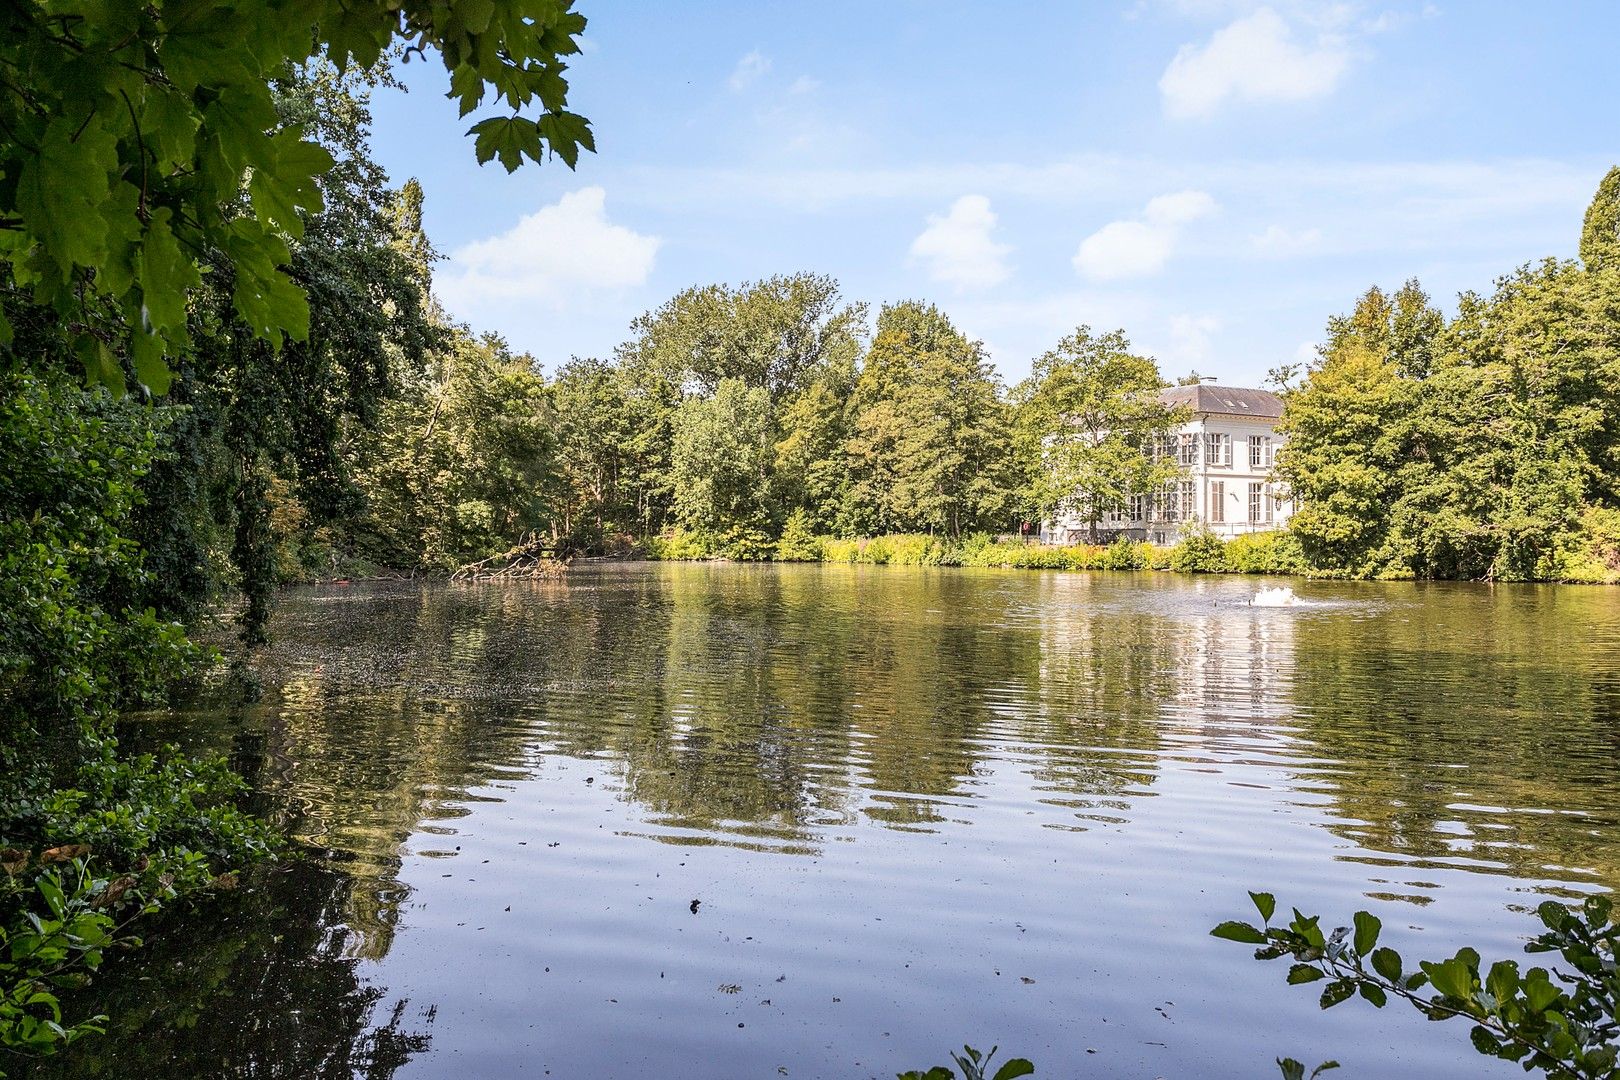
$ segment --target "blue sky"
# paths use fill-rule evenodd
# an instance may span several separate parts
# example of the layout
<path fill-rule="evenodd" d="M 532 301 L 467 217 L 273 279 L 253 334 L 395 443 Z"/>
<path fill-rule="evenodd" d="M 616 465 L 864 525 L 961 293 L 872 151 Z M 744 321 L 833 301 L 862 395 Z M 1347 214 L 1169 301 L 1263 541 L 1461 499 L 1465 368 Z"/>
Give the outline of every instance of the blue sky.
<path fill-rule="evenodd" d="M 1582 211 L 1606 168 L 1620 161 L 1620 70 L 1611 52 L 1620 30 L 1620 3 L 1125 0 L 1115 3 L 909 2 L 731 3 L 577 0 L 590 21 L 586 51 L 572 64 L 572 105 L 594 123 L 599 151 L 571 172 L 557 162 L 507 175 L 496 163 L 479 168 L 439 67 L 407 66 L 409 93 L 381 92 L 375 101 L 375 151 L 396 182 L 416 175 L 427 190 L 427 229 L 442 253 L 436 289 L 452 314 L 532 352 L 549 372 L 572 355 L 608 356 L 634 317 L 689 285 L 809 270 L 837 277 L 850 300 L 931 299 L 985 345 L 1009 383 L 1075 325 L 1122 329 L 1172 377 L 1191 370 L 1253 386 L 1272 366 L 1307 356 L 1329 315 L 1346 310 L 1365 287 L 1418 277 L 1444 307 L 1526 260 L 1575 254 Z"/>

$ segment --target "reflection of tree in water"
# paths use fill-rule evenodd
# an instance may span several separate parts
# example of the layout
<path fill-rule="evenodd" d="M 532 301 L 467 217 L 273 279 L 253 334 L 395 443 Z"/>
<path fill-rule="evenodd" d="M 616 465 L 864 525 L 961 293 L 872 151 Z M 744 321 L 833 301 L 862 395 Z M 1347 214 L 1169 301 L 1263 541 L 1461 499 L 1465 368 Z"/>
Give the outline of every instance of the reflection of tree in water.
<path fill-rule="evenodd" d="M 1432 586 L 1412 590 L 1413 605 L 1373 618 L 1317 619 L 1298 652 L 1295 691 L 1302 733 L 1335 761 L 1320 772 L 1333 788 L 1334 831 L 1375 852 L 1389 853 L 1392 879 L 1422 878 L 1421 869 L 1442 865 L 1539 880 L 1580 881 L 1620 888 L 1620 791 L 1615 784 L 1615 762 L 1620 759 L 1620 674 L 1613 655 L 1620 618 L 1612 596 L 1598 590 L 1551 587 L 1459 588 Z"/>
<path fill-rule="evenodd" d="M 113 1018 L 108 1037 L 82 1040 L 59 1057 L 42 1062 L 32 1075 L 40 1077 L 234 1077 L 297 1080 L 384 1080 L 428 1046 L 432 1011 L 412 1010 L 406 1001 L 385 1005 L 385 990 L 359 981 L 344 922 L 351 884 L 344 876 L 308 863 L 289 863 L 236 892 L 216 896 L 196 910 L 176 911 L 150 935 L 146 947 L 117 959 L 74 1007 L 107 1013 Z"/>

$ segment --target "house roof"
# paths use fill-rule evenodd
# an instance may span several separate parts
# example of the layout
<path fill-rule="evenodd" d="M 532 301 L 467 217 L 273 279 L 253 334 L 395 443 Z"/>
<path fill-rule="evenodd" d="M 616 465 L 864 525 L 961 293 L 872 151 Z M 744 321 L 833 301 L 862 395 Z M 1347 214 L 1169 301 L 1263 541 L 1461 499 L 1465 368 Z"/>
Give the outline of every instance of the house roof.
<path fill-rule="evenodd" d="M 1202 383 L 1194 385 L 1174 386 L 1161 391 L 1161 400 L 1170 405 L 1188 405 L 1195 414 L 1221 414 L 1270 418 L 1281 418 L 1283 411 L 1283 402 L 1277 395 L 1260 389 L 1228 387 L 1210 383 Z"/>

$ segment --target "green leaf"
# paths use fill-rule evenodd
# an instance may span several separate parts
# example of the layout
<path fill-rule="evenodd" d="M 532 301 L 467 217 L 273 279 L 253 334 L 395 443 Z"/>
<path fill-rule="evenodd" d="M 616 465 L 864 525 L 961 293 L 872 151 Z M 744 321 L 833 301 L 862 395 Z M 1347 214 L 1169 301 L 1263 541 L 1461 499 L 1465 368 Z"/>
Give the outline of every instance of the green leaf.
<path fill-rule="evenodd" d="M 1402 961 L 1400 955 L 1394 950 L 1386 947 L 1376 949 L 1371 956 L 1371 962 L 1374 972 L 1393 983 L 1400 981 L 1402 970 Z"/>
<path fill-rule="evenodd" d="M 1383 1008 L 1387 1003 L 1387 995 L 1383 988 L 1373 983 L 1360 983 L 1358 987 L 1361 996 L 1376 1007 Z"/>
<path fill-rule="evenodd" d="M 1284 1080 L 1304 1080 L 1304 1067 L 1302 1063 L 1293 1058 L 1278 1058 L 1276 1061 Z"/>
<path fill-rule="evenodd" d="M 25 159 L 17 182 L 16 201 L 18 211 L 57 264 L 61 281 L 67 282 L 74 266 L 95 267 L 106 255 L 107 225 L 99 210 L 111 191 L 111 172 L 117 167 L 116 138 L 99 124 L 93 122 L 77 131 L 84 118 L 73 121 L 61 116 L 47 126 L 38 155 Z"/>
<path fill-rule="evenodd" d="M 201 276 L 195 264 L 182 250 L 170 227 L 171 212 L 166 206 L 153 211 L 139 250 L 136 269 L 141 292 L 141 326 L 135 330 L 149 334 L 184 330 L 186 319 L 186 304 L 189 291 L 202 285 Z"/>
<path fill-rule="evenodd" d="M 480 121 L 467 132 L 475 136 L 475 154 L 479 165 L 497 158 L 510 173 L 521 165 L 524 156 L 539 161 L 541 154 L 539 130 L 534 122 L 518 117 L 497 117 Z"/>
<path fill-rule="evenodd" d="M 1353 917 L 1355 931 L 1353 945 L 1358 955 L 1365 956 L 1375 949 L 1382 925 L 1380 919 L 1366 911 L 1357 911 Z"/>
<path fill-rule="evenodd" d="M 334 160 L 326 149 L 314 143 L 303 141 L 295 129 L 285 129 L 272 140 L 274 155 L 273 163 L 264 163 L 254 170 L 249 187 L 255 213 L 263 221 L 278 227 L 298 238 L 304 231 L 304 222 L 298 211 L 317 212 L 322 208 L 322 196 L 316 178 L 332 168 Z"/>
<path fill-rule="evenodd" d="M 1326 976 L 1319 968 L 1307 963 L 1299 963 L 1291 966 L 1287 979 L 1289 985 L 1298 985 L 1318 981 Z"/>
<path fill-rule="evenodd" d="M 1035 1072 L 1035 1067 L 1029 1060 L 1021 1058 L 1013 1058 L 1004 1063 L 995 1073 L 991 1080 L 1015 1080 L 1019 1077 L 1030 1075 Z"/>
<path fill-rule="evenodd" d="M 1210 932 L 1215 937 L 1243 943 L 1262 944 L 1267 940 L 1262 931 L 1248 924 L 1235 921 L 1227 921 L 1221 923 Z"/>
<path fill-rule="evenodd" d="M 1331 1070 L 1341 1068 L 1340 1064 L 1335 1060 L 1328 1060 L 1319 1064 L 1310 1074 L 1311 1080 L 1315 1080 L 1321 1073 Z"/>
<path fill-rule="evenodd" d="M 1437 991 L 1443 995 L 1463 1000 L 1469 1000 L 1472 995 L 1472 981 L 1471 974 L 1463 961 L 1456 958 L 1436 963 L 1425 961 L 1421 963 L 1421 967 Z"/>
<path fill-rule="evenodd" d="M 1276 903 L 1274 895 L 1269 893 L 1249 891 L 1249 896 L 1260 914 L 1264 923 L 1268 923 L 1275 911 Z"/>
<path fill-rule="evenodd" d="M 1355 992 L 1355 983 L 1347 979 L 1341 979 L 1329 984 L 1323 991 L 1319 1003 L 1321 1009 L 1325 1010 L 1333 1007 L 1350 998 Z"/>

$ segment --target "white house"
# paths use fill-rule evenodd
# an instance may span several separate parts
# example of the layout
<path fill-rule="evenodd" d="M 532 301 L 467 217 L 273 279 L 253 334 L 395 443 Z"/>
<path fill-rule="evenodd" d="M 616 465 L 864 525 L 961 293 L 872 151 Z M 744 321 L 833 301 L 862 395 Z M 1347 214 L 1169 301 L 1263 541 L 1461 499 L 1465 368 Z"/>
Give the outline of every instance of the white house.
<path fill-rule="evenodd" d="M 1293 511 L 1293 503 L 1282 497 L 1271 472 L 1282 439 L 1274 429 L 1283 409 L 1281 398 L 1264 390 L 1218 386 L 1209 382 L 1165 389 L 1160 396 L 1166 403 L 1189 407 L 1192 416 L 1151 451 L 1174 458 L 1182 467 L 1182 477 L 1155 494 L 1133 498 L 1128 505 L 1105 515 L 1098 528 L 1104 542 L 1122 535 L 1159 544 L 1173 544 L 1187 527 L 1200 523 L 1221 538 L 1281 528 Z M 1088 539 L 1088 523 L 1072 514 L 1042 524 L 1042 538 L 1051 543 L 1074 543 Z"/>

